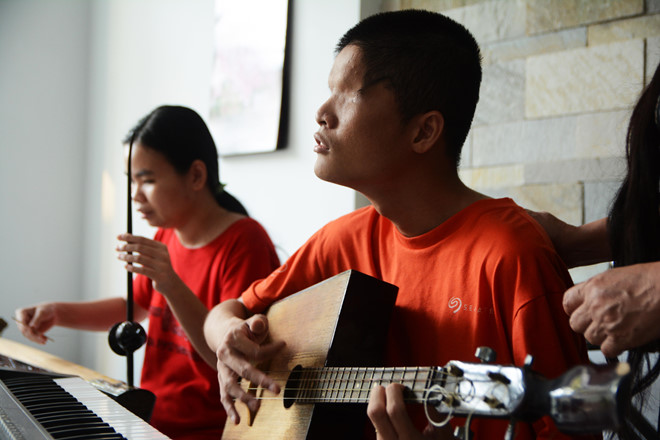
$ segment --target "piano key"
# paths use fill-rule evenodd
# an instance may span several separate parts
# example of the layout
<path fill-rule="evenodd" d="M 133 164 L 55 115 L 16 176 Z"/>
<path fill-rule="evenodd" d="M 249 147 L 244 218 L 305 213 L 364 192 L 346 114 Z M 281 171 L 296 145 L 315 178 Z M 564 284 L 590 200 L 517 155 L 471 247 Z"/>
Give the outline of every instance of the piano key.
<path fill-rule="evenodd" d="M 11 391 L 10 399 L 15 400 L 11 407 L 18 406 L 28 414 L 17 416 L 15 409 L 0 421 L 0 437 L 3 437 L 2 431 L 19 426 L 20 433 L 9 437 L 13 439 L 30 439 L 35 438 L 73 440 L 119 439 L 138 440 L 158 440 L 168 438 L 137 416 L 79 377 L 53 378 L 49 376 L 30 375 L 21 377 L 9 377 L 2 380 L 3 387 Z M 22 425 L 26 426 L 31 430 L 29 436 L 25 436 L 25 431 Z M 39 396 L 47 395 L 47 402 L 41 402 Z"/>
<path fill-rule="evenodd" d="M 143 420 L 104 394 L 82 379 L 77 377 L 53 379 L 60 386 L 79 401 L 83 403 L 88 409 L 100 417 L 117 431 L 130 440 L 165 440 L 169 438 L 161 433 Z"/>

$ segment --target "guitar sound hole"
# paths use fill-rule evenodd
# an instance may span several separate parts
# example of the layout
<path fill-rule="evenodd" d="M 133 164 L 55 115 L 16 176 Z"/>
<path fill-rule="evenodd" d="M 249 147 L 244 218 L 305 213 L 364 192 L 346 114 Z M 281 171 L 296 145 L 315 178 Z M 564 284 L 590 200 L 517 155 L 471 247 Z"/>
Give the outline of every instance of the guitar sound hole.
<path fill-rule="evenodd" d="M 291 372 L 288 378 L 283 395 L 283 399 L 284 407 L 288 409 L 295 403 L 299 392 L 302 372 L 302 366 L 297 365 Z"/>

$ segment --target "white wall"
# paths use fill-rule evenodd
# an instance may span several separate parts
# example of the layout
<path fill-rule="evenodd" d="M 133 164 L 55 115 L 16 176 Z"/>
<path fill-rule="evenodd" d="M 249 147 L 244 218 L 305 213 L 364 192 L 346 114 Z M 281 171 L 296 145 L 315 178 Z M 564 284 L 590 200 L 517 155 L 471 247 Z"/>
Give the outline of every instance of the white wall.
<path fill-rule="evenodd" d="M 84 229 L 83 206 L 84 200 L 86 163 L 88 55 L 89 51 L 89 4 L 81 2 L 55 2 L 0 0 L 0 244 L 0 316 L 10 324 L 3 336 L 23 341 L 11 317 L 15 308 L 28 303 L 54 298 L 72 300 L 81 297 L 82 278 L 86 270 L 83 257 Z M 77 332 L 59 329 L 51 333 L 56 342 L 48 347 L 68 359 L 78 359 L 79 338 Z"/>
<path fill-rule="evenodd" d="M 91 299 L 125 293 L 126 276 L 114 253 L 116 235 L 125 230 L 125 180 L 120 139 L 139 118 L 162 103 L 188 105 L 207 117 L 212 56 L 213 0 L 0 0 L 0 191 L 0 230 L 3 246 L 0 274 L 3 281 L 0 313 L 7 321 L 17 306 L 55 299 Z M 289 144 L 280 152 L 221 159 L 221 179 L 263 225 L 284 253 L 292 253 L 309 235 L 328 221 L 354 209 L 354 191 L 319 181 L 313 174 L 314 112 L 327 95 L 327 80 L 337 39 L 360 18 L 360 0 L 307 0 L 294 2 Z M 85 334 L 79 342 L 80 333 L 57 329 L 51 332 L 56 341 L 44 349 L 117 378 L 125 378 L 124 359 L 109 352 L 106 334 Z M 12 322 L 3 336 L 26 343 Z M 151 235 L 154 231 L 135 217 L 134 232 Z"/>

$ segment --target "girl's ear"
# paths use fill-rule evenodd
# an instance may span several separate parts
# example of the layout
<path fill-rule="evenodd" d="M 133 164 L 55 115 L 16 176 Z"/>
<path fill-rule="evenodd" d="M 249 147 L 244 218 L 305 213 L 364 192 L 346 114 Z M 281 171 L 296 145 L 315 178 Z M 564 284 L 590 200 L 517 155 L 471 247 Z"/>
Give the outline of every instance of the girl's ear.
<path fill-rule="evenodd" d="M 192 185 L 193 189 L 198 190 L 202 189 L 206 186 L 207 176 L 207 170 L 206 166 L 203 161 L 199 160 L 195 160 L 191 165 L 188 174 L 190 181 Z"/>
<path fill-rule="evenodd" d="M 444 116 L 438 111 L 429 111 L 429 112 L 419 115 L 413 119 L 413 139 L 412 143 L 413 151 L 420 154 L 426 153 L 428 151 L 439 141 L 444 129 Z"/>

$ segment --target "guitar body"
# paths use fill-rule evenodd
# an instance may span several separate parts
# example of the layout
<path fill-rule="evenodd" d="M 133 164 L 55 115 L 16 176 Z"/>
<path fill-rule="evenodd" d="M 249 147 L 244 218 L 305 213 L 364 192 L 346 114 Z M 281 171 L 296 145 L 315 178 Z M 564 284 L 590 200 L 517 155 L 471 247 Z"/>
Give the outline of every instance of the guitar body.
<path fill-rule="evenodd" d="M 286 347 L 268 363 L 258 367 L 279 382 L 280 388 L 284 391 L 289 372 L 299 365 L 306 368 L 339 366 L 358 367 L 382 365 L 390 316 L 399 288 L 356 271 L 349 270 L 272 304 L 267 313 L 271 339 L 287 341 Z M 235 425 L 228 419 L 222 439 L 260 440 L 339 439 L 362 438 L 366 421 L 366 404 L 294 404 L 288 408 L 284 407 L 283 391 L 277 397 L 259 388 L 251 391 L 264 398 L 256 414 L 250 414 L 244 404 L 237 402 L 236 406 L 241 418 L 240 424 Z"/>

